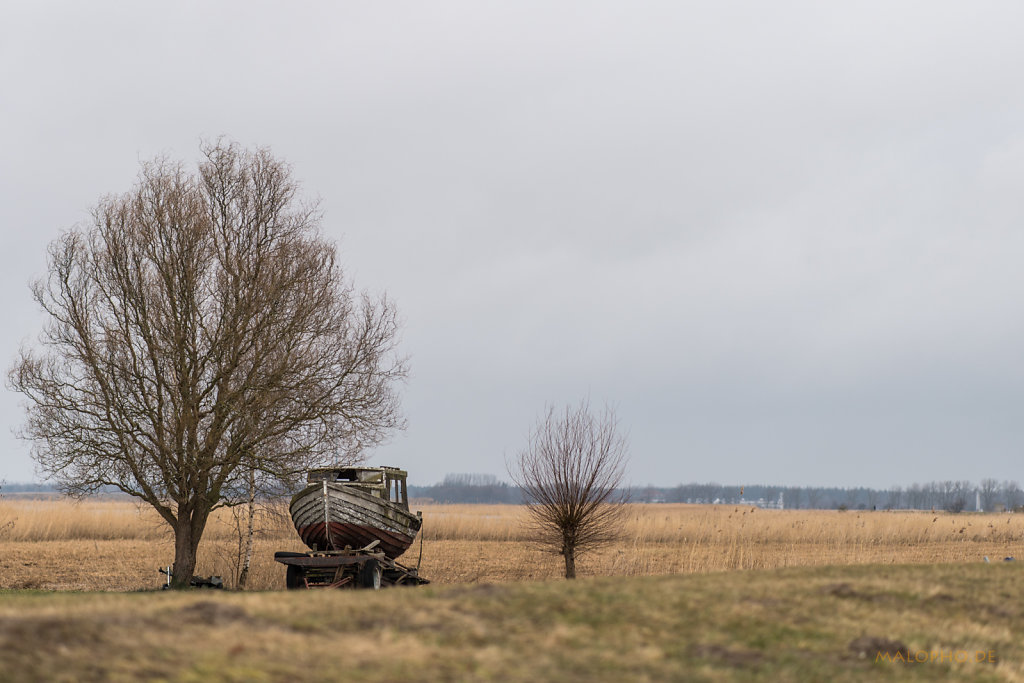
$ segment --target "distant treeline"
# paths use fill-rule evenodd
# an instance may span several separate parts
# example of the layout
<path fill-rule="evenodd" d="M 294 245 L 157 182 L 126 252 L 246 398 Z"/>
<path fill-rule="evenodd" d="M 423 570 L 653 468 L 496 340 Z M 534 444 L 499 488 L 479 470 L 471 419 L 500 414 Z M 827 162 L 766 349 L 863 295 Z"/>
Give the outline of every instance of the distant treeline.
<path fill-rule="evenodd" d="M 6 492 L 9 493 L 22 493 L 26 492 L 35 493 L 53 493 L 57 491 L 56 486 L 52 484 L 38 483 L 16 483 L 0 482 L 0 493 Z"/>
<path fill-rule="evenodd" d="M 982 510 L 989 511 L 1018 509 L 1024 506 L 1024 492 L 1016 481 L 998 481 L 994 479 L 983 479 L 977 485 L 967 481 L 939 481 L 885 489 L 826 487 L 797 487 L 758 485 L 739 486 L 714 483 L 681 484 L 674 487 L 635 487 L 625 492 L 633 503 L 652 503 L 745 504 L 788 509 L 840 509 L 863 510 L 930 509 L 958 512 Z M 428 486 L 409 486 L 410 498 L 440 503 L 519 504 L 523 502 L 521 490 L 489 474 L 448 474 L 441 483 Z M 51 493 L 57 491 L 53 484 L 1 483 L 0 493 Z"/>
<path fill-rule="evenodd" d="M 5 493 L 14 494 L 34 493 L 45 494 L 57 494 L 58 490 L 57 485 L 50 483 L 12 483 L 0 481 L 0 495 Z M 112 486 L 103 486 L 97 493 L 105 495 L 116 495 L 121 493 L 120 490 Z"/>
<path fill-rule="evenodd" d="M 498 479 L 496 475 L 480 474 L 448 474 L 441 483 L 428 486 L 409 486 L 409 494 L 411 498 L 425 499 L 440 503 L 500 503 L 519 504 L 523 502 L 520 489 Z"/>
<path fill-rule="evenodd" d="M 939 481 L 887 489 L 824 487 L 792 487 L 759 485 L 743 486 L 725 486 L 714 483 L 681 485 L 671 488 L 648 487 L 632 490 L 632 500 L 638 502 L 717 503 L 736 504 L 744 502 L 773 507 L 781 505 L 787 509 L 848 509 L 871 510 L 894 509 L 938 509 L 955 512 L 979 510 L 991 511 L 999 509 L 1011 510 L 1024 505 L 1024 493 L 1016 481 L 999 482 L 993 479 L 985 479 L 976 485 L 968 481 Z"/>
<path fill-rule="evenodd" d="M 758 485 L 741 486 L 704 483 L 681 484 L 670 488 L 649 486 L 632 488 L 627 492 L 631 501 L 642 503 L 749 504 L 764 507 L 783 507 L 787 509 L 847 509 L 870 510 L 903 509 L 932 509 L 956 512 L 977 510 L 980 502 L 982 511 L 1012 510 L 1024 505 L 1024 494 L 1017 482 L 985 479 L 976 485 L 968 481 L 939 481 L 885 489 L 828 487 L 797 487 Z M 518 488 L 487 474 L 449 474 L 441 483 L 430 486 L 409 486 L 410 497 L 442 503 L 522 503 L 522 495 Z"/>

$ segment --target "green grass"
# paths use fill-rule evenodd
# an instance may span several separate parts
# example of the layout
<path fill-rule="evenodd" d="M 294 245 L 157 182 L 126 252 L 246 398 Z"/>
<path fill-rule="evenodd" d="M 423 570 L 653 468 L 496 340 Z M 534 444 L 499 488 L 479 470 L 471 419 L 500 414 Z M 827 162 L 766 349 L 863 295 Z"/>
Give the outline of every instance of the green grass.
<path fill-rule="evenodd" d="M 835 680 L 1024 680 L 1024 566 L 996 563 L 971 565 L 825 567 L 702 575 L 587 579 L 571 582 L 438 586 L 380 591 L 233 593 L 209 591 L 116 594 L 82 593 L 0 592 L 0 680 L 334 681 L 500 681 Z M 862 656 L 849 645 L 864 636 L 900 642 L 914 658 L 930 651 L 954 658 L 994 650 L 999 663 L 952 662 L 876 663 L 874 651 Z"/>

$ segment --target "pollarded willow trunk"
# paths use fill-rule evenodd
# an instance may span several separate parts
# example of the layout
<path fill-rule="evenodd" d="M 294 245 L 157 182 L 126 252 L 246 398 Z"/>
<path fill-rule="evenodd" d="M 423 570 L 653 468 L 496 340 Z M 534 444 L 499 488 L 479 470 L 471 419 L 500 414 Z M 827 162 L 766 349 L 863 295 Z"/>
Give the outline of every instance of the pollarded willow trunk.
<path fill-rule="evenodd" d="M 565 561 L 565 579 L 576 579 L 575 552 L 575 548 L 571 546 L 566 546 L 563 550 L 563 554 Z"/>

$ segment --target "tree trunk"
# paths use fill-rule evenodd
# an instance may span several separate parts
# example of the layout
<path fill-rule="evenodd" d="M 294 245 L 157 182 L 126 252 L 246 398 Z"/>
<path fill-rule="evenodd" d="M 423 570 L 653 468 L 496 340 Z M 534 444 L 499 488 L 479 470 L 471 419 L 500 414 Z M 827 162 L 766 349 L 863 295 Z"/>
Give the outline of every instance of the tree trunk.
<path fill-rule="evenodd" d="M 190 516 L 179 516 L 174 528 L 175 536 L 175 556 L 172 572 L 171 589 L 181 589 L 188 588 L 195 571 L 198 539 L 193 539 L 192 526 Z"/>
<path fill-rule="evenodd" d="M 244 589 L 247 583 L 253 550 L 254 523 L 255 511 L 255 471 L 250 472 L 248 507 L 248 516 L 246 546 L 243 560 L 238 580 L 238 589 Z"/>
<path fill-rule="evenodd" d="M 176 589 L 188 588 L 194 575 L 197 559 L 197 549 L 207 522 L 210 510 L 201 504 L 194 503 L 184 506 L 179 506 L 177 519 L 174 526 L 175 538 L 175 558 L 172 573 L 171 588 Z"/>
<path fill-rule="evenodd" d="M 575 548 L 571 546 L 564 546 L 563 553 L 565 561 L 565 579 L 576 579 L 575 552 Z"/>

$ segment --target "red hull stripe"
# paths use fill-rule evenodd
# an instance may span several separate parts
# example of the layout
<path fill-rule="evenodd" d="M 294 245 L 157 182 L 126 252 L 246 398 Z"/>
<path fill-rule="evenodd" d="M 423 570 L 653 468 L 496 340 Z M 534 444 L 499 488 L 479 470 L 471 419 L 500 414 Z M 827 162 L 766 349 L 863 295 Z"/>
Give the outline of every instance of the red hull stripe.
<path fill-rule="evenodd" d="M 315 547 L 320 550 L 344 549 L 346 545 L 354 549 L 365 547 L 375 540 L 380 540 L 379 548 L 389 558 L 396 558 L 406 551 L 413 541 L 413 536 L 388 531 L 377 528 L 357 524 L 331 522 L 329 538 L 325 531 L 325 524 L 321 522 L 299 528 L 298 532 L 304 543 L 311 548 Z"/>

